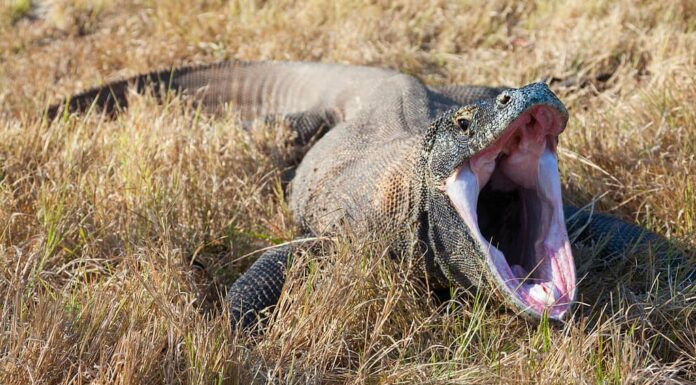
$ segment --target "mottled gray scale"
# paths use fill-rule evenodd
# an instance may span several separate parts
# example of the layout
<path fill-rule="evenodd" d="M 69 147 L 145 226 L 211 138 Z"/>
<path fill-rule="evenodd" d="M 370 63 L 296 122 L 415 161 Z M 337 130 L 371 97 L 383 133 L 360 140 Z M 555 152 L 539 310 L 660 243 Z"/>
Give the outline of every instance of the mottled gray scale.
<path fill-rule="evenodd" d="M 577 242 L 594 247 L 602 247 L 601 252 L 606 255 L 617 255 L 633 247 L 650 248 L 655 252 L 666 251 L 671 247 L 663 238 L 652 232 L 638 226 L 626 223 L 610 215 L 598 213 L 593 213 L 589 210 L 580 210 L 574 207 L 566 206 L 564 210 L 567 221 L 569 234 L 577 233 Z"/>
<path fill-rule="evenodd" d="M 340 126 L 330 132 L 308 152 L 297 171 L 290 196 L 290 205 L 310 231 L 344 228 L 346 222 L 357 231 L 370 232 L 382 230 L 394 230 L 398 227 L 410 225 L 397 218 L 387 218 L 387 213 L 394 213 L 399 210 L 385 210 L 380 206 L 381 200 L 375 190 L 403 194 L 410 198 L 418 193 L 407 183 L 401 184 L 404 191 L 385 188 L 385 184 L 393 184 L 393 179 L 385 180 L 389 175 L 385 171 L 391 169 L 402 170 L 402 180 L 415 180 L 418 159 L 413 156 L 415 148 L 419 147 L 424 133 L 434 112 L 428 109 L 425 87 L 416 79 L 399 74 L 391 76 L 370 85 L 366 94 L 361 95 L 362 110 L 351 120 L 352 124 Z M 412 202 L 417 198 L 403 200 Z M 332 159 L 328 163 L 322 159 Z M 384 227 L 388 223 L 393 225 Z"/>
<path fill-rule="evenodd" d="M 680 249 L 659 235 L 646 229 L 624 221 L 611 215 L 593 212 L 589 209 L 581 209 L 570 206 L 565 206 L 564 211 L 567 222 L 568 232 L 571 236 L 575 236 L 574 245 L 590 249 L 597 258 L 589 264 L 590 269 L 600 269 L 610 268 L 627 255 L 634 254 L 651 254 L 655 256 L 658 263 L 655 268 L 673 277 L 678 273 L 682 288 L 696 284 L 696 268 L 692 265 L 689 270 L 688 259 Z"/>
<path fill-rule="evenodd" d="M 246 273 L 239 278 L 229 290 L 228 295 L 228 302 L 231 316 L 236 322 L 240 322 L 244 325 L 253 325 L 257 319 L 256 309 L 264 309 L 275 304 L 281 292 L 285 279 L 285 274 L 293 249 L 289 246 L 282 246 L 265 253 L 252 265 Z"/>
<path fill-rule="evenodd" d="M 213 113 L 223 104 L 233 104 L 244 122 L 262 118 L 265 122 L 286 124 L 297 133 L 295 144 L 304 146 L 323 131 L 329 131 L 313 145 L 297 168 L 289 193 L 289 204 L 296 222 L 305 234 L 316 236 L 339 233 L 348 227 L 357 235 L 368 237 L 374 233 L 384 237 L 395 236 L 395 240 L 415 229 L 420 254 L 425 254 L 423 269 L 431 282 L 445 286 L 453 282 L 462 285 L 475 284 L 485 270 L 472 235 L 439 187 L 444 179 L 463 162 L 495 141 L 521 112 L 521 108 L 537 100 L 566 109 L 544 84 L 534 84 L 519 89 L 473 86 L 447 86 L 438 90 L 429 88 L 416 78 L 385 69 L 330 64 L 269 62 L 259 63 L 231 62 L 156 72 L 113 83 L 84 92 L 49 108 L 47 115 L 53 120 L 65 106 L 72 112 L 85 111 L 93 103 L 111 115 L 128 105 L 128 85 L 140 93 L 150 88 L 158 98 L 162 87 L 189 95 Z M 264 253 L 229 289 L 228 300 L 233 319 L 246 326 L 255 323 L 257 312 L 275 304 L 282 290 L 291 248 L 284 246 Z M 471 138 L 465 136 L 452 120 L 460 106 L 473 104 L 477 110 L 470 126 Z M 635 238 L 622 236 L 634 232 L 636 227 L 613 219 L 615 247 L 624 250 Z M 608 220 L 600 216 L 587 231 L 590 238 L 606 234 Z M 513 96 L 509 106 L 503 109 L 496 108 L 496 98 L 503 91 Z M 413 242 L 394 242 L 394 253 L 403 252 Z"/>
<path fill-rule="evenodd" d="M 499 93 L 509 88 L 510 87 L 494 87 L 484 86 L 468 85 L 464 86 L 460 85 L 449 85 L 436 89 L 436 91 L 462 105 L 467 105 L 479 100 L 495 98 Z"/>

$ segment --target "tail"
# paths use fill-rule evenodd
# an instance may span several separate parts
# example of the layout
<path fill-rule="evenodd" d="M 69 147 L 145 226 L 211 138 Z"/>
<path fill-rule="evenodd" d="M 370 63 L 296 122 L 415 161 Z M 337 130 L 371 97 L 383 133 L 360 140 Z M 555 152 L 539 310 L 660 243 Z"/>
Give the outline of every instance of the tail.
<path fill-rule="evenodd" d="M 49 107 L 46 114 L 52 120 L 62 113 L 81 113 L 93 108 L 112 116 L 128 106 L 129 89 L 139 94 L 150 92 L 160 100 L 169 92 L 190 96 L 205 108 L 215 109 L 225 104 L 232 104 L 239 112 L 243 120 L 252 120 L 263 115 L 296 113 L 313 110 L 332 109 L 340 112 L 346 110 L 351 103 L 358 99 L 363 89 L 377 81 L 393 75 L 392 71 L 373 68 L 331 64 L 290 62 L 249 62 L 233 61 L 200 66 L 186 67 L 154 72 L 111 83 L 77 94 Z"/>
<path fill-rule="evenodd" d="M 567 219 L 568 234 L 578 234 L 575 243 L 593 247 L 599 258 L 605 260 L 609 263 L 617 256 L 632 252 L 652 252 L 660 262 L 671 268 L 682 270 L 683 283 L 692 284 L 696 281 L 696 267 L 690 264 L 688 255 L 680 247 L 657 234 L 646 229 L 606 214 L 596 213 L 570 206 L 564 206 L 565 215 Z"/>
<path fill-rule="evenodd" d="M 49 119 L 53 121 L 61 112 L 74 113 L 83 113 L 93 107 L 110 115 L 115 115 L 118 110 L 127 108 L 128 104 L 127 93 L 130 86 L 138 93 L 143 94 L 149 87 L 157 98 L 162 98 L 163 85 L 168 89 L 175 91 L 181 91 L 181 89 L 177 89 L 176 85 L 172 86 L 171 80 L 180 76 L 183 72 L 193 70 L 188 68 L 183 68 L 178 70 L 154 72 L 119 81 L 114 82 L 79 93 L 49 107 L 46 112 Z"/>

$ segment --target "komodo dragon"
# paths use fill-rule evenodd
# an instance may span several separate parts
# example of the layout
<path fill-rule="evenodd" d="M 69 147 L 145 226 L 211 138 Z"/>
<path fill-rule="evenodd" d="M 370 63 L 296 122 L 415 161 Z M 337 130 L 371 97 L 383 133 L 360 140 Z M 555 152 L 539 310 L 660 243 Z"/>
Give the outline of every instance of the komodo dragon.
<path fill-rule="evenodd" d="M 55 118 L 59 113 L 84 111 L 94 106 L 111 114 L 128 105 L 128 87 L 140 92 L 148 89 L 159 98 L 168 90 L 192 96 L 204 108 L 215 109 L 225 103 L 237 108 L 243 122 L 262 119 L 285 123 L 295 134 L 295 144 L 304 145 L 316 139 L 298 166 L 290 186 L 289 203 L 294 219 L 305 235 L 331 235 L 349 227 L 356 235 L 395 234 L 394 253 L 404 252 L 403 247 L 415 247 L 424 256 L 422 269 L 434 286 L 448 287 L 450 283 L 499 290 L 508 307 L 534 320 L 546 313 L 550 319 L 562 319 L 569 314 L 576 295 L 576 270 L 566 226 L 582 228 L 577 241 L 593 244 L 606 237 L 601 254 L 619 253 L 637 243 L 660 243 L 665 240 L 650 232 L 607 215 L 590 215 L 569 206 L 563 209 L 556 151 L 559 137 L 569 117 L 565 106 L 544 83 L 533 83 L 518 89 L 472 86 L 450 86 L 439 89 L 430 88 L 414 77 L 387 69 L 331 64 L 272 62 L 229 62 L 150 73 L 85 91 L 49 108 L 48 117 Z M 266 252 L 229 288 L 228 299 L 234 320 L 246 326 L 256 323 L 258 312 L 278 302 L 294 247 L 287 245 Z"/>

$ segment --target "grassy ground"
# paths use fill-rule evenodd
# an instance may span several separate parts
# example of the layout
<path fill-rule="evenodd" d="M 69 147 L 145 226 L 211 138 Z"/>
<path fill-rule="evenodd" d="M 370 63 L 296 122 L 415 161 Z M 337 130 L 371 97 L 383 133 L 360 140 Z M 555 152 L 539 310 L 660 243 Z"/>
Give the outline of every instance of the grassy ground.
<path fill-rule="evenodd" d="M 696 3 L 689 0 L 643 1 L 398 1 L 282 2 L 197 0 L 164 2 L 133 0 L 17 0 L 0 2 L 0 384 L 227 384 L 274 381 L 281 383 L 550 383 L 696 383 L 696 293 L 693 287 L 681 291 L 678 273 L 661 271 L 649 257 L 629 255 L 606 271 L 584 275 L 577 315 L 566 325 L 529 324 L 501 308 L 493 297 L 464 293 L 444 302 L 429 295 L 407 266 L 385 258 L 381 245 L 349 246 L 345 240 L 332 241 L 308 271 L 296 267 L 268 332 L 262 336 L 230 331 L 220 294 L 254 258 L 253 250 L 291 239 L 294 231 L 279 180 L 283 141 L 265 134 L 249 135 L 236 128 L 233 117 L 197 117 L 176 101 L 163 107 L 144 97 L 115 122 L 78 116 L 49 126 L 39 118 L 48 102 L 98 83 L 156 68 L 229 59 L 313 60 L 378 65 L 417 75 L 430 84 L 463 83 L 519 85 L 542 78 L 572 79 L 555 87 L 571 111 L 571 121 L 562 139 L 561 164 L 567 199 L 579 205 L 595 200 L 598 207 L 661 233 L 692 251 L 696 245 Z"/>

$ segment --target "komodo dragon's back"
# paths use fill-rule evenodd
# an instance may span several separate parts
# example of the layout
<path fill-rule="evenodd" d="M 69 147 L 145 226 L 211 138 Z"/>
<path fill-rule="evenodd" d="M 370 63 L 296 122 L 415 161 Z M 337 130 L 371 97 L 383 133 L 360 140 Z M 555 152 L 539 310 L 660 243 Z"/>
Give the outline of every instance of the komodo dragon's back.
<path fill-rule="evenodd" d="M 149 89 L 159 98 L 169 91 L 191 96 L 206 109 L 214 111 L 227 104 L 233 106 L 244 122 L 259 119 L 286 119 L 302 143 L 306 143 L 329 127 L 333 128 L 321 142 L 312 147 L 297 171 L 290 196 L 290 204 L 297 220 L 311 232 L 323 232 L 348 215 L 357 226 L 370 224 L 384 230 L 384 224 L 405 222 L 412 214 L 409 210 L 417 206 L 416 168 L 419 158 L 416 150 L 431 120 L 439 113 L 457 104 L 453 100 L 433 93 L 415 78 L 387 69 L 330 64 L 270 62 L 225 62 L 214 64 L 154 72 L 83 92 L 49 108 L 49 118 L 53 118 L 61 111 L 73 112 L 87 110 L 93 105 L 111 115 L 128 106 L 128 88 L 140 93 Z M 381 193 L 374 194 L 371 189 L 376 186 Z M 473 96 L 487 91 L 482 88 Z M 387 215 L 396 220 L 386 220 Z"/>
<path fill-rule="evenodd" d="M 110 114 L 128 106 L 128 88 L 134 89 L 138 94 L 150 89 L 159 98 L 169 91 L 191 95 L 204 107 L 214 110 L 226 104 L 234 105 L 243 120 L 253 119 L 270 114 L 289 114 L 326 108 L 351 113 L 351 102 L 355 102 L 360 89 L 371 82 L 396 74 L 396 72 L 383 69 L 332 64 L 281 62 L 255 62 L 231 61 L 152 72 L 129 79 L 117 81 L 74 95 L 62 103 L 55 104 L 48 109 L 49 118 L 54 118 L 60 111 L 73 112 L 85 111 L 94 105 Z"/>
<path fill-rule="evenodd" d="M 664 244 L 664 238 L 606 215 L 590 216 L 568 207 L 563 211 L 555 151 L 559 134 L 564 130 L 568 116 L 564 106 L 545 84 L 538 83 L 515 89 L 503 87 L 449 86 L 439 89 L 427 87 L 418 79 L 388 69 L 331 64 L 271 62 L 227 62 L 155 72 L 108 84 L 74 96 L 47 109 L 51 120 L 63 113 L 86 111 L 91 108 L 111 114 L 128 107 L 128 89 L 138 92 L 149 90 L 160 99 L 171 91 L 189 96 L 204 109 L 214 112 L 224 105 L 235 107 L 243 123 L 259 119 L 286 124 L 294 133 L 297 146 L 314 143 L 298 166 L 290 188 L 289 202 L 295 220 L 305 235 L 335 234 L 349 227 L 358 235 L 409 234 L 419 242 L 394 242 L 394 248 L 413 244 L 424 257 L 423 270 L 433 283 L 475 285 L 500 291 L 509 307 L 533 319 L 547 312 L 552 319 L 565 317 L 575 297 L 575 271 L 564 215 L 570 216 L 569 226 L 583 232 L 576 242 L 595 244 L 604 237 L 611 238 L 602 254 L 620 253 L 634 244 Z M 260 312 L 278 302 L 294 247 L 289 244 L 264 253 L 230 288 L 228 298 L 233 319 L 245 326 L 255 324 Z"/>

